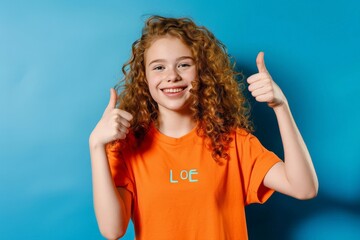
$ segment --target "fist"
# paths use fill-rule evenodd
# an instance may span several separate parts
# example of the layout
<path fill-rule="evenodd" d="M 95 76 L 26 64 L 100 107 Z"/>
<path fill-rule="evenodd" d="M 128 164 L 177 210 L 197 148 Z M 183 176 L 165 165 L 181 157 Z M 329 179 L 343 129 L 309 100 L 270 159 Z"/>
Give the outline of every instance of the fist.
<path fill-rule="evenodd" d="M 127 112 L 117 108 L 116 109 L 117 97 L 116 91 L 112 88 L 110 91 L 110 99 L 108 104 L 104 112 L 102 117 L 96 126 L 91 134 L 90 139 L 94 144 L 99 144 L 104 145 L 112 141 L 120 139 L 125 139 L 128 132 L 129 132 L 130 122 L 133 118 L 131 114 Z"/>
<path fill-rule="evenodd" d="M 283 104 L 286 100 L 286 99 L 283 93 L 276 83 L 274 82 L 265 65 L 264 58 L 264 53 L 260 51 L 256 59 L 257 69 L 258 67 L 258 73 L 251 75 L 247 80 L 249 85 L 248 89 L 251 93 L 254 98 L 259 102 L 266 102 L 270 107 L 274 108 Z"/>

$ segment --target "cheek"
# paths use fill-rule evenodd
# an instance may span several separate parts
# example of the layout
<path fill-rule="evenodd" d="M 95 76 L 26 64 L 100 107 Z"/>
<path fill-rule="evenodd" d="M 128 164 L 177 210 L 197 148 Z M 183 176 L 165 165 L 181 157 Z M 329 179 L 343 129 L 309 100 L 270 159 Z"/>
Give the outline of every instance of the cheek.
<path fill-rule="evenodd" d="M 147 80 L 147 84 L 150 92 L 151 94 L 153 92 L 155 87 L 156 87 L 154 84 L 153 80 L 148 78 Z"/>
<path fill-rule="evenodd" d="M 154 85 L 158 84 L 158 83 L 161 79 L 161 75 L 154 72 L 146 72 L 146 77 L 148 84 Z"/>
<path fill-rule="evenodd" d="M 154 98 L 154 95 L 155 97 L 157 91 L 157 87 L 159 83 L 159 81 L 155 78 L 154 77 L 154 76 L 149 75 L 145 76 L 147 77 L 147 83 L 149 91 L 152 97 Z"/>
<path fill-rule="evenodd" d="M 158 79 L 152 78 L 147 78 L 148 87 L 151 94 L 152 93 L 156 91 L 160 81 L 156 80 Z"/>
<path fill-rule="evenodd" d="M 187 74 L 183 76 L 186 77 L 187 80 L 191 82 L 194 81 L 196 81 L 198 78 L 196 69 L 194 69 L 190 71 L 186 73 Z"/>

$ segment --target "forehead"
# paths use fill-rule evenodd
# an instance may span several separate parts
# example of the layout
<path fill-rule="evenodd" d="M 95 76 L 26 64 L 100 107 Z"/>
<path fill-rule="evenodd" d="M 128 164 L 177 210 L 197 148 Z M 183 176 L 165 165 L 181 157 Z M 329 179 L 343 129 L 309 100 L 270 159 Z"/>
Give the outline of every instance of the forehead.
<path fill-rule="evenodd" d="M 152 43 L 149 48 L 145 51 L 145 62 L 149 62 L 154 60 L 157 59 L 163 59 L 171 61 L 172 60 L 180 57 L 187 56 L 193 57 L 192 51 L 191 50 L 183 41 L 178 38 L 170 36 L 165 36 L 159 38 L 152 42 Z"/>

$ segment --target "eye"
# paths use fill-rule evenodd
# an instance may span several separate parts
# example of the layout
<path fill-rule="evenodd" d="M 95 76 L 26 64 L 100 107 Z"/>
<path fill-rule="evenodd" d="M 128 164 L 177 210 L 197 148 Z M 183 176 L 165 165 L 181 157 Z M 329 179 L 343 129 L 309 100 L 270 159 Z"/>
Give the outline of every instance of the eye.
<path fill-rule="evenodd" d="M 188 63 L 180 63 L 178 66 L 178 68 L 186 68 L 192 66 Z"/>
<path fill-rule="evenodd" d="M 153 70 L 158 71 L 164 70 L 166 68 L 164 66 L 160 65 L 153 67 Z"/>

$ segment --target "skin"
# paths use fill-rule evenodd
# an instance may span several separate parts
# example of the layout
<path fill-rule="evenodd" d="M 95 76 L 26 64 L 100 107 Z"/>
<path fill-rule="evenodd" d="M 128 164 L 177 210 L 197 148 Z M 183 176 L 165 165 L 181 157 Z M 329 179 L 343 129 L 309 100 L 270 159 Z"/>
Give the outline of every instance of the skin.
<path fill-rule="evenodd" d="M 170 36 L 166 36 L 157 40 L 145 51 L 146 77 L 150 93 L 153 99 L 158 103 L 159 115 L 159 131 L 166 135 L 173 137 L 179 137 L 186 134 L 194 128 L 196 124 L 192 119 L 189 109 L 190 90 L 192 87 L 191 82 L 196 80 L 197 75 L 196 68 L 191 50 L 179 39 Z M 165 93 L 171 90 L 175 91 L 177 89 L 183 89 L 180 93 Z"/>
<path fill-rule="evenodd" d="M 145 52 L 146 77 L 151 95 L 158 104 L 159 110 L 159 131 L 170 137 L 180 137 L 192 130 L 196 124 L 190 116 L 188 101 L 190 96 L 191 82 L 196 80 L 196 70 L 190 49 L 177 38 L 166 36 L 155 41 Z M 285 153 L 285 161 L 274 165 L 266 175 L 263 182 L 265 186 L 287 195 L 300 199 L 308 199 L 316 196 L 318 189 L 318 181 L 310 155 L 292 116 L 286 97 L 267 71 L 264 60 L 264 52 L 259 52 L 256 61 L 258 72 L 248 78 L 249 90 L 257 101 L 267 103 L 274 111 L 278 122 Z M 89 140 L 92 169 L 94 208 L 101 233 L 108 239 L 117 239 L 125 234 L 131 215 L 131 194 L 123 188 L 116 188 L 112 179 L 105 151 L 105 145 L 113 140 L 126 138 L 132 117 L 130 113 L 116 108 L 117 96 L 115 90 L 111 88 L 109 103 L 105 110 L 103 115 L 91 134 Z M 175 89 L 181 87 L 182 93 L 174 94 L 164 93 L 164 89 Z"/>
<path fill-rule="evenodd" d="M 110 142 L 117 139 L 124 139 L 130 126 L 129 122 L 132 118 L 131 114 L 116 108 L 117 96 L 115 89 L 110 89 L 110 99 L 108 105 L 105 110 L 102 117 L 94 129 L 90 136 L 89 141 L 92 171 L 93 199 L 95 212 L 100 231 L 103 236 L 108 239 L 117 239 L 125 234 L 131 215 L 131 193 L 123 188 L 116 188 L 116 187 L 112 178 L 105 150 L 105 145 Z"/>
<path fill-rule="evenodd" d="M 260 52 L 257 57 L 256 61 L 258 72 L 247 79 L 249 85 L 248 89 L 258 102 L 265 102 L 274 110 L 278 123 L 284 150 L 284 162 L 274 165 L 265 176 L 264 181 L 264 185 L 277 191 L 298 199 L 309 199 L 315 197 L 318 191 L 318 179 L 309 152 L 291 113 L 287 99 L 277 84 L 274 82 L 265 65 L 264 58 L 264 53 Z"/>

